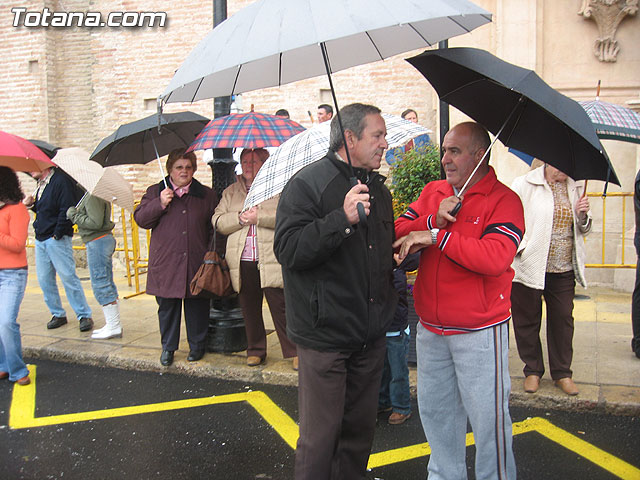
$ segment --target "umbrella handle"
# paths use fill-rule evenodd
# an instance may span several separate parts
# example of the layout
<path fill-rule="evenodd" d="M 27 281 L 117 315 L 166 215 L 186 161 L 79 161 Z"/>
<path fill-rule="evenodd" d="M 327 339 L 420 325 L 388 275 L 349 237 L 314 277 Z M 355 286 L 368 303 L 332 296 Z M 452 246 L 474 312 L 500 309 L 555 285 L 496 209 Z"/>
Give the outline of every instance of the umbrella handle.
<path fill-rule="evenodd" d="M 368 221 L 364 208 L 363 204 L 359 201 L 356 206 L 359 218 L 359 223 L 366 226 Z M 354 176 L 350 178 L 350 181 L 351 187 L 357 186 L 358 182 L 357 178 Z"/>
<path fill-rule="evenodd" d="M 165 186 L 165 188 L 169 188 L 168 187 L 166 179 L 159 156 L 157 148 L 152 133 L 150 133 L 151 138 L 154 149 L 156 156 L 157 161 L 161 172 L 161 176 Z"/>
<path fill-rule="evenodd" d="M 88 191 L 85 191 L 84 195 L 82 197 L 77 203 L 75 207 L 76 209 L 80 206 L 83 201 L 87 196 L 88 195 Z"/>

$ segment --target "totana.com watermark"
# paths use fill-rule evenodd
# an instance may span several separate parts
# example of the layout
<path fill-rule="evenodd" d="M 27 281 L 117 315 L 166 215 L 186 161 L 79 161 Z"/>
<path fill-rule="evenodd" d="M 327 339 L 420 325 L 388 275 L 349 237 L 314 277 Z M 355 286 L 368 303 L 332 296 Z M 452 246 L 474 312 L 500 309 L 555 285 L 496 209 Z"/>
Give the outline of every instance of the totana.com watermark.
<path fill-rule="evenodd" d="M 14 7 L 10 10 L 14 14 L 13 27 L 20 27 L 137 27 L 164 27 L 167 19 L 167 12 L 109 12 L 105 20 L 101 12 L 65 12 L 51 11 L 46 7 L 41 11 L 28 11 L 23 7 Z"/>

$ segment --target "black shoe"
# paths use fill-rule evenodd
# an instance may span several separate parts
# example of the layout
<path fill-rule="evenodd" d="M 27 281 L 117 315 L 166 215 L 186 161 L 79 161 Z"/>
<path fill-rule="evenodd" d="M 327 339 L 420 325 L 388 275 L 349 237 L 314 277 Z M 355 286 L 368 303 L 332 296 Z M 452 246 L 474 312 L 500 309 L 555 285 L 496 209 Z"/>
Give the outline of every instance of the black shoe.
<path fill-rule="evenodd" d="M 204 350 L 191 350 L 187 359 L 190 363 L 191 362 L 197 361 L 203 358 L 204 354 Z"/>
<path fill-rule="evenodd" d="M 94 324 L 92 318 L 88 317 L 86 318 L 80 318 L 79 323 L 79 328 L 81 332 L 85 332 L 93 329 Z"/>
<path fill-rule="evenodd" d="M 164 366 L 170 366 L 173 362 L 174 357 L 174 353 L 173 351 L 163 350 L 160 359 L 160 363 Z"/>
<path fill-rule="evenodd" d="M 59 317 L 53 316 L 49 322 L 47 324 L 47 329 L 54 329 L 66 324 L 67 324 L 67 318 L 65 317 Z"/>

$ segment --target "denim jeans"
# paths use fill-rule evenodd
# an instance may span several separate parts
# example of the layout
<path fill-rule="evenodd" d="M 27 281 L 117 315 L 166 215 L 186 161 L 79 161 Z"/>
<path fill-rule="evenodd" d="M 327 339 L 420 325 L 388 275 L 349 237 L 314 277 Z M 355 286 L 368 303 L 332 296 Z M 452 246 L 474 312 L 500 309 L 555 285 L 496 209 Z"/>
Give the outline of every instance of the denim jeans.
<path fill-rule="evenodd" d="M 113 302 L 118 299 L 118 294 L 116 286 L 113 280 L 112 261 L 112 257 L 115 250 L 116 242 L 113 235 L 110 234 L 86 243 L 88 265 L 89 265 L 91 283 L 95 299 L 102 305 L 106 305 Z"/>
<path fill-rule="evenodd" d="M 66 317 L 66 313 L 62 305 L 56 280 L 56 273 L 60 276 L 66 293 L 67 298 L 78 319 L 91 317 L 91 310 L 88 304 L 80 281 L 75 271 L 76 265 L 73 257 L 72 240 L 70 236 L 64 236 L 61 240 L 56 240 L 52 237 L 43 241 L 35 241 L 37 278 L 44 297 L 45 302 L 51 314 L 57 317 Z"/>
<path fill-rule="evenodd" d="M 24 295 L 28 274 L 26 269 L 0 269 L 0 371 L 9 372 L 9 381 L 15 381 L 27 376 L 29 372 L 23 360 L 21 343 L 20 328 L 16 320 Z"/>
<path fill-rule="evenodd" d="M 386 342 L 387 350 L 385 358 L 379 395 L 378 403 L 380 408 L 385 408 L 392 407 L 392 411 L 405 415 L 411 413 L 409 374 L 408 363 L 409 341 L 409 336 L 403 330 L 399 336 L 386 336 Z"/>

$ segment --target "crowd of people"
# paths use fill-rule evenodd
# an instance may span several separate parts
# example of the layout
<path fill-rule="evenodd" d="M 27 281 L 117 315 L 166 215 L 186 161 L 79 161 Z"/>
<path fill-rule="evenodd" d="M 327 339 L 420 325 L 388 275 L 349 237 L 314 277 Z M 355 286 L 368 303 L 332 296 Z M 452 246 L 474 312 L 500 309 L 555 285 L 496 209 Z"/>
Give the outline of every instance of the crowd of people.
<path fill-rule="evenodd" d="M 541 164 L 506 187 L 489 164 L 490 136 L 484 127 L 471 121 L 458 124 L 446 134 L 442 143 L 444 179 L 428 183 L 416 201 L 394 221 L 392 197 L 379 168 L 387 150 L 385 122 L 378 107 L 356 103 L 340 109 L 343 133 L 329 105 L 318 106 L 318 121 L 331 121 L 329 148 L 324 158 L 295 173 L 279 196 L 244 211 L 243 205 L 251 184 L 270 153 L 264 149 L 244 149 L 240 156 L 242 173 L 220 196 L 194 178 L 197 157 L 181 148 L 170 152 L 166 163 L 167 177 L 148 188 L 133 216 L 140 227 L 151 230 L 146 293 L 156 297 L 162 346 L 161 365 L 170 366 L 179 343 L 183 308 L 191 363 L 205 355 L 210 300 L 192 295 L 188 286 L 215 234 L 226 236 L 226 258 L 245 321 L 248 366 L 255 367 L 267 361 L 267 334 L 262 313 L 263 297 L 268 304 L 282 352 L 298 372 L 299 434 L 295 462 L 295 479 L 364 479 L 379 412 L 389 412 L 388 424 L 403 424 L 411 415 L 407 359 L 409 338 L 406 271 L 418 270 L 412 297 L 418 317 L 416 340 L 419 416 L 431 450 L 428 466 L 429 478 L 466 478 L 466 434 L 469 421 L 476 444 L 475 469 L 477 478 L 516 478 L 509 400 L 511 385 L 508 367 L 509 323 L 512 319 L 518 351 L 524 365 L 524 391 L 535 394 L 545 373 L 540 335 L 544 297 L 550 377 L 568 395 L 579 394 L 571 373 L 575 282 L 586 288 L 584 238 L 593 225 L 584 186 L 549 164 Z M 60 276 L 81 331 L 93 330 L 92 314 L 75 271 L 71 242 L 74 222 L 86 247 L 93 294 L 104 310 L 105 326 L 91 334 L 96 340 L 123 336 L 111 259 L 115 248 L 109 204 L 89 195 L 79 198 L 73 182 L 57 168 L 33 173 L 38 182 L 36 192 L 25 199 L 14 171 L 0 166 L 0 376 L 25 386 L 30 376 L 22 357 L 17 317 L 27 281 L 26 241 L 30 206 L 36 213 L 36 272 L 51 318 L 46 328 L 53 329 L 68 323 L 55 280 Z M 640 357 L 640 339 L 637 281 L 634 294 L 633 351 Z M 639 217 L 640 180 L 636 179 L 636 222 Z M 417 122 L 417 113 L 409 108 L 402 116 Z"/>

